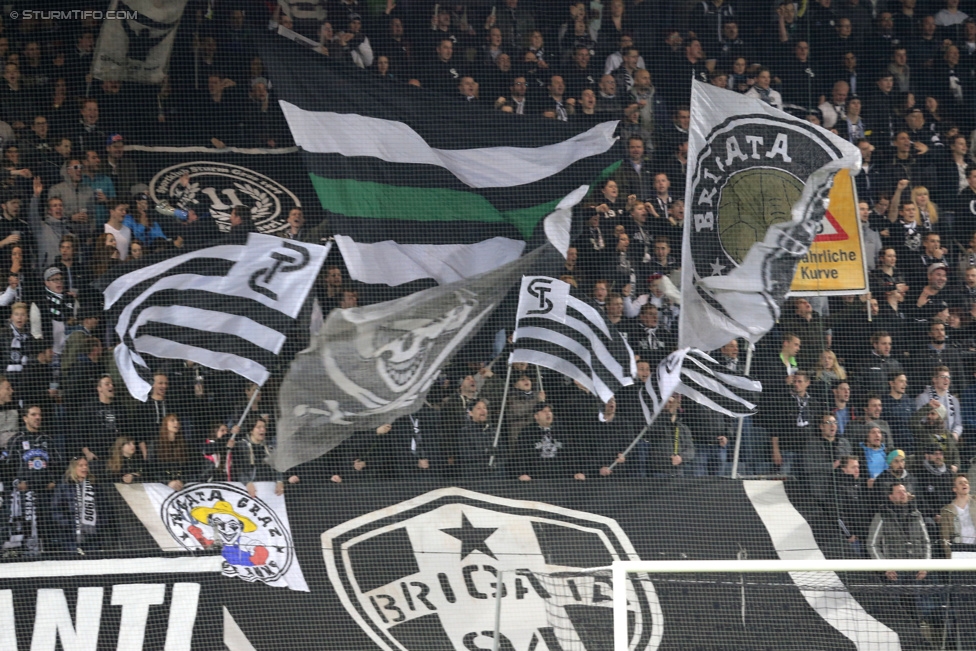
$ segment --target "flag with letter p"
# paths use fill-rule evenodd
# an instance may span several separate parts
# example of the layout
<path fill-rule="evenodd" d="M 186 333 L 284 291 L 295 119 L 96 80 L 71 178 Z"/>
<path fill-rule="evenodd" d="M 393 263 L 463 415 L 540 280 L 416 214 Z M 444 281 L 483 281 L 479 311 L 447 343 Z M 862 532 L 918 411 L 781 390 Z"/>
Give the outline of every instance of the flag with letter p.
<path fill-rule="evenodd" d="M 116 331 L 121 343 L 115 349 L 116 362 L 130 392 L 137 399 L 145 401 L 151 388 L 151 372 L 141 353 L 163 358 L 191 360 L 213 369 L 232 371 L 260 385 L 269 377 L 268 366 L 280 352 L 325 259 L 330 247 L 299 243 L 272 236 L 250 233 L 246 244 L 217 245 L 164 260 L 120 276 L 107 287 L 104 293 L 106 310 L 113 308 L 118 311 Z"/>
<path fill-rule="evenodd" d="M 597 308 L 571 295 L 569 283 L 543 276 L 527 276 L 522 279 L 514 338 L 515 346 L 508 363 L 523 362 L 545 367 L 578 381 L 590 391 L 606 402 L 621 388 L 632 384 L 636 371 L 635 355 L 622 336 Z"/>

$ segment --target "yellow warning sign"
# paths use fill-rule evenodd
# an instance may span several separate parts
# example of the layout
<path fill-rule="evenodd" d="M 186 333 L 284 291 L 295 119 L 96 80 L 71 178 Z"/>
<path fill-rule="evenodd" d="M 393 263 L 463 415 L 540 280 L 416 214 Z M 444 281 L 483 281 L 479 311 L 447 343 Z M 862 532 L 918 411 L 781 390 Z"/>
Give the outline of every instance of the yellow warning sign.
<path fill-rule="evenodd" d="M 799 261 L 791 287 L 790 296 L 807 296 L 864 293 L 869 289 L 858 218 L 856 195 L 853 180 L 848 170 L 844 169 L 836 174 L 828 198 L 828 208 L 817 235 L 807 254 Z"/>

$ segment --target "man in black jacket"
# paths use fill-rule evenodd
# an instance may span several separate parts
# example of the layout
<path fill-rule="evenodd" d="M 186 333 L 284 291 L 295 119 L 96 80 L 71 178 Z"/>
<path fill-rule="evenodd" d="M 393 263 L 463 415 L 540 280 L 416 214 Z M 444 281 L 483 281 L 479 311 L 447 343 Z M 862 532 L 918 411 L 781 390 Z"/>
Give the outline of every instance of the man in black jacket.
<path fill-rule="evenodd" d="M 534 416 L 535 425 L 523 429 L 520 434 L 512 461 L 515 476 L 521 481 L 530 481 L 534 479 L 564 479 L 573 478 L 580 481 L 587 479 L 583 468 L 593 464 L 580 442 L 565 433 L 553 428 L 554 416 L 551 408 L 547 403 L 538 402 Z"/>

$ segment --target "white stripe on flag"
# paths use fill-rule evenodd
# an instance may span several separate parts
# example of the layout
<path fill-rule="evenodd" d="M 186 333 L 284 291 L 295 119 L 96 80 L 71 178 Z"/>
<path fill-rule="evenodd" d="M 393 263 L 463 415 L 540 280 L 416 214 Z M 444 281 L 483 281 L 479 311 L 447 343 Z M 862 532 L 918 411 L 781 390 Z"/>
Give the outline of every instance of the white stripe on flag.
<path fill-rule="evenodd" d="M 231 371 L 261 385 L 267 380 L 270 374 L 266 367 L 254 360 L 229 353 L 219 352 L 149 335 L 134 338 L 134 343 L 138 350 L 159 357 L 170 359 L 191 359 L 209 368 L 217 370 L 226 370 Z"/>
<path fill-rule="evenodd" d="M 132 327 L 132 334 L 136 333 L 140 327 L 150 321 L 184 327 L 237 336 L 277 355 L 286 340 L 285 335 L 246 317 L 219 311 L 208 310 L 181 305 L 148 307 L 141 312 Z"/>
<path fill-rule="evenodd" d="M 149 266 L 134 270 L 116 279 L 105 289 L 104 296 L 106 309 L 110 308 L 123 294 L 134 286 L 157 277 L 182 263 L 201 258 L 222 258 L 232 262 L 237 262 L 246 247 L 241 245 L 219 245 L 184 254 L 158 262 Z"/>
<path fill-rule="evenodd" d="M 575 297 L 570 295 L 567 302 L 567 306 L 577 311 L 587 319 L 587 321 L 599 328 L 604 335 L 609 339 L 613 338 L 606 324 L 605 317 L 595 308 L 589 304 Z"/>
<path fill-rule="evenodd" d="M 509 363 L 518 362 L 523 362 L 544 367 L 578 381 L 588 390 L 598 396 L 606 403 L 615 394 L 598 377 L 589 374 L 584 370 L 564 359 L 545 352 L 528 349 L 516 349 L 510 354 Z"/>
<path fill-rule="evenodd" d="M 701 387 L 721 396 L 739 403 L 745 406 L 750 410 L 754 410 L 756 407 L 753 403 L 737 395 L 717 380 L 713 378 L 692 370 L 683 368 L 681 372 L 683 376 L 695 382 Z"/>
<path fill-rule="evenodd" d="M 684 383 L 680 383 L 675 387 L 674 392 L 687 396 L 696 402 L 715 411 L 734 418 L 740 417 L 739 415 L 732 412 L 723 407 L 699 391 Z"/>
<path fill-rule="evenodd" d="M 393 163 L 433 165 L 446 169 L 468 186 L 474 188 L 512 187 L 534 182 L 553 176 L 574 163 L 588 157 L 606 152 L 616 140 L 613 135 L 618 121 L 601 123 L 567 141 L 535 148 L 497 147 L 460 150 L 433 149 L 420 135 L 405 123 L 353 114 L 307 111 L 283 100 L 278 100 L 297 145 L 308 152 L 374 158 Z"/>
<path fill-rule="evenodd" d="M 590 327 L 590 323 L 579 320 L 573 317 L 567 316 L 563 324 L 576 331 L 588 341 L 590 348 L 598 360 L 621 385 L 627 386 L 633 383 L 632 378 L 626 375 L 623 368 L 606 347 L 602 340 Z M 540 326 L 533 338 L 546 340 L 551 336 L 556 336 L 556 332 Z M 528 333 L 529 327 L 517 326 L 513 342 L 517 341 L 519 335 L 524 335 Z M 588 351 L 585 356 L 581 355 L 592 367 L 592 360 Z M 538 315 L 532 318 L 548 318 L 548 315 Z M 573 341 L 578 345 L 585 346 L 582 342 Z M 570 298 L 571 301 L 576 299 Z"/>
<path fill-rule="evenodd" d="M 468 245 L 399 244 L 393 241 L 386 241 L 374 243 L 360 243 L 347 236 L 336 234 L 335 239 L 352 279 L 363 283 L 396 286 L 419 279 L 433 278 L 440 284 L 448 284 L 491 271 L 520 257 L 526 246 L 524 241 L 498 237 Z"/>

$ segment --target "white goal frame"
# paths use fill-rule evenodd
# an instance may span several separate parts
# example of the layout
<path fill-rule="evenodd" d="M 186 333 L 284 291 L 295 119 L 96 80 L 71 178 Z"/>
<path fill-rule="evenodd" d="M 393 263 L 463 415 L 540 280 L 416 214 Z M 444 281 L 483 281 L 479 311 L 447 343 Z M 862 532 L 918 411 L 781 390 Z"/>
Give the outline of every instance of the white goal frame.
<path fill-rule="evenodd" d="M 918 571 L 943 572 L 976 571 L 976 558 L 961 558 L 953 560 L 944 559 L 892 560 L 860 559 L 736 560 L 662 561 L 614 561 L 609 569 L 612 573 L 614 644 L 614 651 L 629 651 L 626 580 L 628 574 L 639 573 L 673 574 L 690 573 L 746 573 L 819 572 L 854 572 L 875 571 L 882 572 L 890 570 L 901 572 Z"/>

